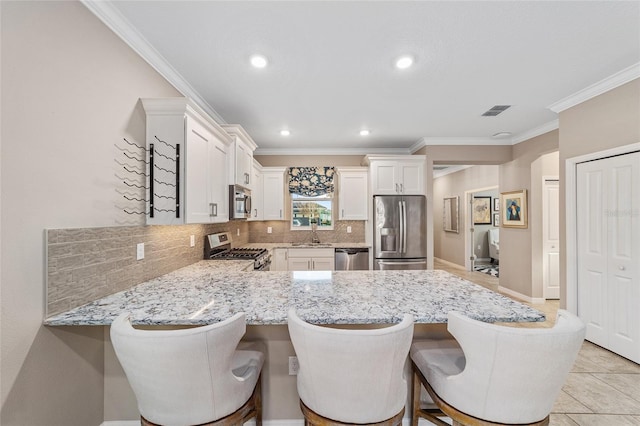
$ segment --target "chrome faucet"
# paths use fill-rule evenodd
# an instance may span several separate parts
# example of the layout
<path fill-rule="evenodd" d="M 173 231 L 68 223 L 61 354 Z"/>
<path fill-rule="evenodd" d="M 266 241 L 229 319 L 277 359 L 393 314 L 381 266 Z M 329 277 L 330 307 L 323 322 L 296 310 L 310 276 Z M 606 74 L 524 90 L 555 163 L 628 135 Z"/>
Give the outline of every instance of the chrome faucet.
<path fill-rule="evenodd" d="M 312 242 L 313 244 L 317 244 L 320 243 L 319 236 L 318 238 L 317 231 L 317 224 L 315 223 L 311 223 L 312 237 Z"/>

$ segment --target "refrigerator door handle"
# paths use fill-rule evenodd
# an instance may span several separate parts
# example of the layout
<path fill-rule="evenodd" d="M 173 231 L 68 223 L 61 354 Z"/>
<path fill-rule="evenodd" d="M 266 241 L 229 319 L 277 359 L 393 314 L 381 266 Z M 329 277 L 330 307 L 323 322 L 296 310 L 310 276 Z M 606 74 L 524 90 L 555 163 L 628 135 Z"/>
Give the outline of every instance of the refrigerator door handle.
<path fill-rule="evenodd" d="M 426 261 L 387 261 L 377 260 L 378 264 L 383 265 L 407 265 L 422 264 L 426 264 Z"/>
<path fill-rule="evenodd" d="M 404 227 L 403 225 L 404 230 L 402 252 L 405 253 L 407 252 L 407 218 L 406 205 L 406 201 L 403 200 L 402 203 L 403 208 L 402 209 L 403 215 L 403 219 Z"/>
<path fill-rule="evenodd" d="M 404 216 L 402 208 L 402 201 L 398 201 L 398 220 L 400 224 L 399 235 L 400 233 L 399 237 L 400 241 L 398 241 L 398 250 L 401 254 L 403 251 L 405 234 L 404 231 Z"/>

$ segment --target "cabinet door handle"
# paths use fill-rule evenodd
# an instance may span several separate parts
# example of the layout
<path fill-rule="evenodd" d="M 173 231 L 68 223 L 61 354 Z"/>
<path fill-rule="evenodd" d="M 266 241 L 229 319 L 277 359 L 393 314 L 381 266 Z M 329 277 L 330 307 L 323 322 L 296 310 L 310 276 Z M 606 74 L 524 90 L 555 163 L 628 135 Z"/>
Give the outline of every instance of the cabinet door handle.
<path fill-rule="evenodd" d="M 342 209 L 342 213 L 341 217 L 344 218 L 344 209 Z"/>
<path fill-rule="evenodd" d="M 210 217 L 217 217 L 218 214 L 217 203 L 210 203 L 211 212 L 210 213 Z"/>
<path fill-rule="evenodd" d="M 280 209 L 279 217 L 282 218 L 282 209 Z"/>
<path fill-rule="evenodd" d="M 399 191 L 399 188 L 397 182 L 395 185 L 395 190 L 398 194 Z"/>
<path fill-rule="evenodd" d="M 401 182 L 400 187 L 400 192 L 403 193 L 404 191 L 403 185 Z"/>
<path fill-rule="evenodd" d="M 311 264 L 311 260 L 308 260 L 308 269 L 312 269 Z"/>

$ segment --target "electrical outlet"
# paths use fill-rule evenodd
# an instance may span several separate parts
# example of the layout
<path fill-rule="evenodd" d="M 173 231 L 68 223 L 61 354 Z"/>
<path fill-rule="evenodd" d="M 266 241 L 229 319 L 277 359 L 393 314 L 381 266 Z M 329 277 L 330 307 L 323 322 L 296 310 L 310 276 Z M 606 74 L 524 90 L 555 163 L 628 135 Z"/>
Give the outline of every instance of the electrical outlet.
<path fill-rule="evenodd" d="M 136 249 L 136 258 L 137 260 L 141 260 L 144 259 L 145 254 L 144 253 L 144 243 L 138 243 Z"/>
<path fill-rule="evenodd" d="M 270 234 L 272 233 L 272 227 L 268 226 L 270 227 L 267 227 L 267 233 Z"/>
<path fill-rule="evenodd" d="M 477 248 L 479 250 L 481 250 L 481 245 L 478 245 Z"/>
<path fill-rule="evenodd" d="M 299 370 L 299 365 L 298 360 L 296 356 L 289 356 L 288 360 L 289 374 L 290 375 L 297 375 Z"/>
<path fill-rule="evenodd" d="M 347 226 L 346 231 L 348 233 L 352 233 L 352 228 L 351 226 Z"/>
<path fill-rule="evenodd" d="M 191 235 L 190 238 L 190 247 L 194 247 L 195 245 L 195 235 Z"/>

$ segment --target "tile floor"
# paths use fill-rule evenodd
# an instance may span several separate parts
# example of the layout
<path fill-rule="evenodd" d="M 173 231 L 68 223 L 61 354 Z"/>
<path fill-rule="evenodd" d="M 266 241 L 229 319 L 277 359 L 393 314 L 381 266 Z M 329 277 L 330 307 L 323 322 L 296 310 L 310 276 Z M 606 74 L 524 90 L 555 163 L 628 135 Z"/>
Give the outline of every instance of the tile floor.
<path fill-rule="evenodd" d="M 585 341 L 572 370 L 554 406 L 550 419 L 550 426 L 640 426 L 640 365 L 628 360 L 589 342 Z M 463 267 L 435 258 L 435 269 L 443 269 L 495 291 L 498 291 L 498 279 L 482 273 L 465 271 Z M 543 323 L 517 324 L 518 326 L 549 327 L 553 325 L 558 307 L 558 301 L 548 301 L 544 304 L 530 305 L 546 314 L 548 320 Z"/>

